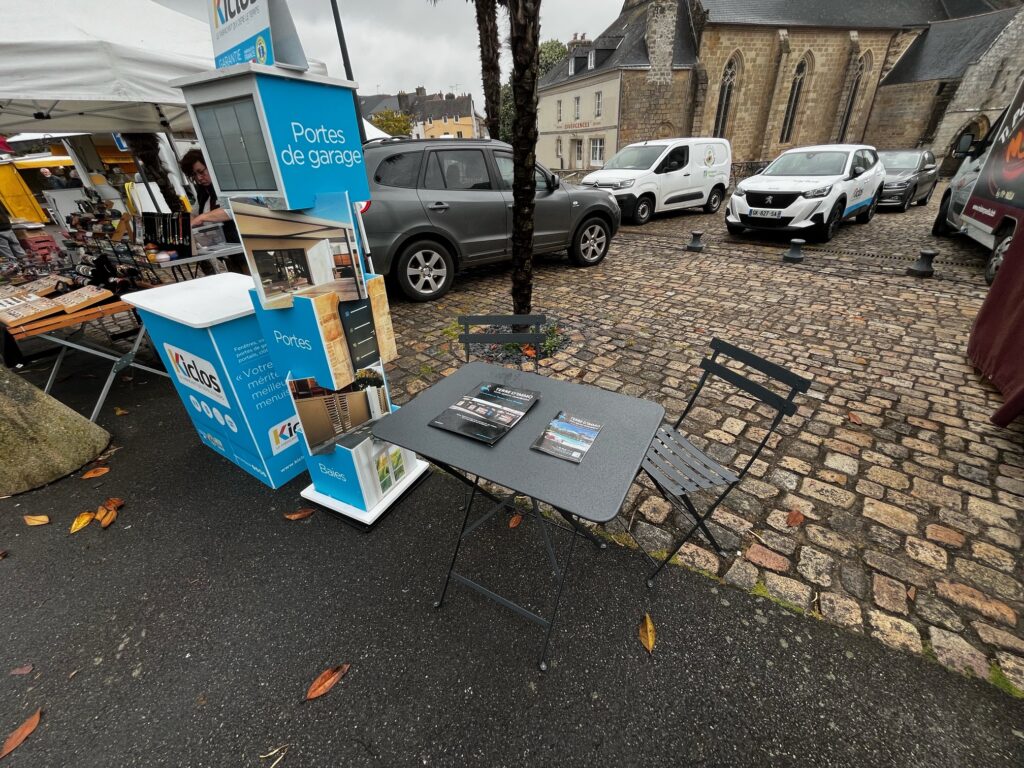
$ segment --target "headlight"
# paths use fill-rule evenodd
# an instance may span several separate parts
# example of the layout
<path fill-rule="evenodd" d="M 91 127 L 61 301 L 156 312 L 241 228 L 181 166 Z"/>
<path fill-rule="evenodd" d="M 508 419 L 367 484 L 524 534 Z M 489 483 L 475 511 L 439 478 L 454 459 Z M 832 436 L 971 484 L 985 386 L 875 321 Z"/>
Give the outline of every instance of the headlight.
<path fill-rule="evenodd" d="M 627 179 L 618 182 L 615 187 L 617 189 L 622 189 L 631 187 L 635 184 L 635 179 Z"/>
<path fill-rule="evenodd" d="M 809 199 L 822 198 L 826 197 L 831 193 L 833 186 L 829 185 L 827 186 L 821 187 L 804 192 L 802 196 Z"/>
<path fill-rule="evenodd" d="M 884 189 L 901 189 L 905 188 L 909 185 L 909 181 L 895 181 L 891 182 L 884 182 Z"/>
<path fill-rule="evenodd" d="M 737 187 L 732 194 L 734 197 L 743 198 L 745 197 L 746 193 L 744 189 Z"/>

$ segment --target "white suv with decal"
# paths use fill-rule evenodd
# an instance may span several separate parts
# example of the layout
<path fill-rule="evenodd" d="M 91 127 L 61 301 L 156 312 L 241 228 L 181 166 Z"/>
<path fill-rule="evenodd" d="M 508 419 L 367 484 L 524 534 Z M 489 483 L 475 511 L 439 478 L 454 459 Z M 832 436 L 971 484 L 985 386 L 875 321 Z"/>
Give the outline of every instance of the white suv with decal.
<path fill-rule="evenodd" d="M 738 183 L 727 208 L 726 223 L 729 233 L 738 234 L 747 229 L 772 230 L 808 234 L 813 239 L 826 242 L 834 236 L 843 220 L 855 216 L 858 223 L 868 223 L 875 213 L 886 173 L 875 149 L 864 145 L 837 144 L 797 148 L 783 153 L 760 173 Z"/>

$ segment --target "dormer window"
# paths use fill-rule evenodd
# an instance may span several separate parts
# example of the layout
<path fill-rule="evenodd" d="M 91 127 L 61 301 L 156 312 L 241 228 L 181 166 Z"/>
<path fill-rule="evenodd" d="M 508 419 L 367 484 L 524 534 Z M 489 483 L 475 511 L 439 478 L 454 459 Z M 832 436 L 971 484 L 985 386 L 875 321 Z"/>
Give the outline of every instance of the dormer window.
<path fill-rule="evenodd" d="M 568 74 L 571 76 L 575 74 L 575 57 L 571 56 L 569 60 L 569 69 Z"/>
<path fill-rule="evenodd" d="M 587 61 L 587 66 L 588 70 L 593 70 L 595 66 L 595 51 L 591 50 L 588 54 Z"/>

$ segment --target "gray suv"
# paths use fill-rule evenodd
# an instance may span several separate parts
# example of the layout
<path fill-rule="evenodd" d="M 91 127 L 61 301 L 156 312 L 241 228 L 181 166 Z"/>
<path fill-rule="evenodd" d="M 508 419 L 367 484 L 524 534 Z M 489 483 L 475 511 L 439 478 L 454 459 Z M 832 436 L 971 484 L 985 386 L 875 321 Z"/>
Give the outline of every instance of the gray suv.
<path fill-rule="evenodd" d="M 393 276 L 407 296 L 416 302 L 434 300 L 449 290 L 457 270 L 463 267 L 511 259 L 513 157 L 511 146 L 499 141 L 465 139 L 384 139 L 364 144 L 364 157 L 370 182 L 371 200 L 363 215 L 375 270 Z M 566 184 L 544 167 L 536 165 L 535 254 L 568 250 L 570 260 L 577 266 L 594 266 L 603 260 L 622 217 L 614 197 L 607 190 L 587 189 Z"/>

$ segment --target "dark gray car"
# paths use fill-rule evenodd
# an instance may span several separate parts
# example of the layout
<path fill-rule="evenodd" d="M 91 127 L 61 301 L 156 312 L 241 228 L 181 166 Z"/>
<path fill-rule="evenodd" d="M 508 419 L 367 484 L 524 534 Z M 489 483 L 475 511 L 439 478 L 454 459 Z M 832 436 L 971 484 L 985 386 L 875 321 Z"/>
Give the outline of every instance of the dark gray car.
<path fill-rule="evenodd" d="M 406 295 L 416 301 L 434 300 L 448 291 L 458 268 L 511 259 L 513 159 L 511 146 L 499 141 L 456 139 L 389 139 L 365 144 L 364 153 L 372 198 L 363 216 L 375 269 L 380 273 L 393 275 Z M 567 184 L 539 164 L 536 169 L 535 254 L 568 250 L 571 262 L 579 266 L 594 266 L 603 260 L 620 223 L 621 212 L 612 194 L 606 190 L 586 189 Z"/>
<path fill-rule="evenodd" d="M 935 158 L 931 151 L 922 149 L 881 151 L 878 153 L 886 172 L 880 206 L 897 207 L 904 212 L 914 203 L 920 206 L 927 205 L 937 182 L 938 170 Z"/>

